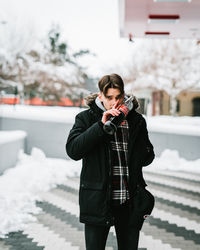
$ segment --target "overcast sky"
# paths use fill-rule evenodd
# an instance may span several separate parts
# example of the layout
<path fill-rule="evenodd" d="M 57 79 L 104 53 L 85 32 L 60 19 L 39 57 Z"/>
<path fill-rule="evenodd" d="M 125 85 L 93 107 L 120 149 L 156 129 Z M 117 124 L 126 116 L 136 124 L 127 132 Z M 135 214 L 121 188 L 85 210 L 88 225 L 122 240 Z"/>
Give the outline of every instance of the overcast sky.
<path fill-rule="evenodd" d="M 118 7 L 118 0 L 0 0 L 0 22 L 8 22 L 12 19 L 12 22 L 21 22 L 28 29 L 32 24 L 38 36 L 44 37 L 47 32 L 51 27 L 52 23 L 60 25 L 61 31 L 69 45 L 74 49 L 87 48 L 98 55 L 99 61 L 103 62 L 114 63 L 126 57 L 129 45 L 128 40 L 119 37 L 119 20 L 118 16 L 119 12 Z"/>

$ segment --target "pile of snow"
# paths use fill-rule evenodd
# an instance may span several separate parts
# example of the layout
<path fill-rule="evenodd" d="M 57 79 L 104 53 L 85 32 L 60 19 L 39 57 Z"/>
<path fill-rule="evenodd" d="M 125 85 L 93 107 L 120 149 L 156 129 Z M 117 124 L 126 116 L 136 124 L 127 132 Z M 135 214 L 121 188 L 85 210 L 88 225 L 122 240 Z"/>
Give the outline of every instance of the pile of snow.
<path fill-rule="evenodd" d="M 176 150 L 165 149 L 161 154 L 160 157 L 156 157 L 151 165 L 148 166 L 148 170 L 151 171 L 156 171 L 156 169 L 161 170 L 180 171 L 182 171 L 192 173 L 199 173 L 200 175 L 200 159 L 195 160 L 193 161 L 189 161 L 185 159 L 180 157 L 178 151 Z"/>
<path fill-rule="evenodd" d="M 3 144 L 8 142 L 15 141 L 20 139 L 24 139 L 27 135 L 28 134 L 24 131 L 17 130 L 15 131 L 0 131 L 0 144 Z"/>
<path fill-rule="evenodd" d="M 79 176 L 81 167 L 81 161 L 75 161 L 59 159 L 46 158 L 43 152 L 39 149 L 33 148 L 31 155 L 27 155 L 21 152 L 20 151 L 19 160 L 16 166 L 13 168 L 6 170 L 2 176 L 0 176 L 0 237 L 5 237 L 6 234 L 12 231 L 23 230 L 27 222 L 36 221 L 34 214 L 37 214 L 42 210 L 35 206 L 35 200 L 41 200 L 40 194 L 49 190 L 59 184 L 63 183 L 67 178 L 67 176 Z"/>
<path fill-rule="evenodd" d="M 3 117 L 15 118 L 19 119 L 40 120 L 45 121 L 73 123 L 75 115 L 81 111 L 85 109 L 82 108 L 74 107 L 68 107 L 48 106 L 40 106 L 20 105 L 14 105 L 16 106 L 8 105 L 0 105 L 0 116 Z"/>

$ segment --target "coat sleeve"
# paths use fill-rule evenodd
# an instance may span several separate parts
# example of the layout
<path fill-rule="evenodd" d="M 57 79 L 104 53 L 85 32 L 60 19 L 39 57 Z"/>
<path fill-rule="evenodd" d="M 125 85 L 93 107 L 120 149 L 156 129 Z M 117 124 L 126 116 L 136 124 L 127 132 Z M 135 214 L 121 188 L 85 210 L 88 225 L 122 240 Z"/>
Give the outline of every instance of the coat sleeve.
<path fill-rule="evenodd" d="M 144 118 L 143 120 L 142 129 L 142 133 L 144 141 L 143 140 L 144 146 L 143 151 L 144 149 L 143 155 L 144 157 L 142 159 L 142 163 L 141 161 L 142 166 L 149 166 L 147 165 L 151 164 L 155 157 L 154 150 L 154 148 L 151 142 L 150 141 L 148 133 L 147 128 L 146 120 Z"/>
<path fill-rule="evenodd" d="M 83 158 L 89 152 L 99 143 L 102 141 L 103 135 L 105 135 L 105 133 L 103 130 L 103 123 L 100 121 L 93 123 L 89 128 L 85 121 L 90 118 L 85 116 L 84 117 L 84 113 L 86 115 L 87 114 L 82 112 L 77 115 L 75 119 L 75 123 L 69 133 L 69 134 L 66 145 L 66 151 L 70 158 L 74 159 L 75 160 L 79 160 Z"/>

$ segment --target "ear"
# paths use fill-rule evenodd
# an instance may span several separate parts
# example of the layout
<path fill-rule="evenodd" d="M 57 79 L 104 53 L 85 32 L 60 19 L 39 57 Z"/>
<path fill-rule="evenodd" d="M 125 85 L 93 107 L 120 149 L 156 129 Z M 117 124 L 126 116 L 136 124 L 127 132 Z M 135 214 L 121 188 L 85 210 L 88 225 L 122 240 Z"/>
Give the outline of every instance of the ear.
<path fill-rule="evenodd" d="M 101 93 L 98 93 L 99 100 L 102 101 L 102 97 Z"/>

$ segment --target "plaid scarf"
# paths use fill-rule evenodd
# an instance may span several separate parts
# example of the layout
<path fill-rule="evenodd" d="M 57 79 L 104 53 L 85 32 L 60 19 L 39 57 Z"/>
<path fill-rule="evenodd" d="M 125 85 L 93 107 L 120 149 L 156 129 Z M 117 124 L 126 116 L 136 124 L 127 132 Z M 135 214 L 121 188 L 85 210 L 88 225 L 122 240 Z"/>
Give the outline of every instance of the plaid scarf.
<path fill-rule="evenodd" d="M 128 164 L 127 160 L 128 152 L 128 146 L 129 130 L 128 123 L 126 120 L 118 126 L 117 130 L 112 137 L 110 141 L 111 146 L 112 172 L 112 199 L 113 205 L 118 205 L 122 204 L 128 200 L 129 200 L 128 179 L 129 175 L 128 170 Z"/>

